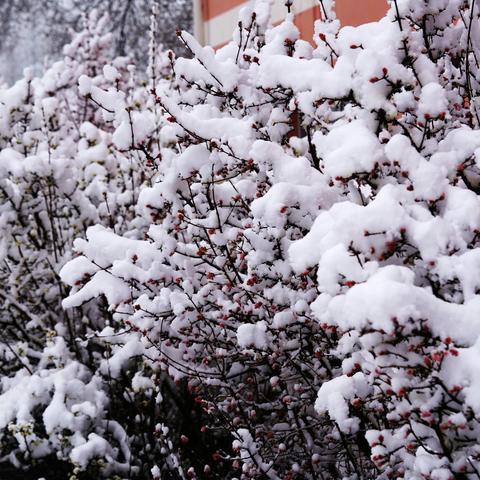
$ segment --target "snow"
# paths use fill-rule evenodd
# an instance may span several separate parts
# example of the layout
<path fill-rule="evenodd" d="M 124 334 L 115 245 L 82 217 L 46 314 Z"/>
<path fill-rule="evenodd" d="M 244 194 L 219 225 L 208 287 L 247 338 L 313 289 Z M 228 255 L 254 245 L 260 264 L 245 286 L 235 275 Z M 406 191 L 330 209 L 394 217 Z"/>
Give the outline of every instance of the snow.
<path fill-rule="evenodd" d="M 302 271 L 317 264 L 325 252 L 339 244 L 343 244 L 347 249 L 352 239 L 356 247 L 368 252 L 372 247 L 382 251 L 386 241 L 383 235 L 366 236 L 364 232 L 386 232 L 396 233 L 406 226 L 409 221 L 407 214 L 397 199 L 397 195 L 392 186 L 386 185 L 377 195 L 374 201 L 364 207 L 351 202 L 341 202 L 336 204 L 329 210 L 321 212 L 316 219 L 310 231 L 303 239 L 299 240 L 291 245 L 289 251 L 290 260 L 294 269 L 298 272 Z"/>
<path fill-rule="evenodd" d="M 109 82 L 113 82 L 119 79 L 120 79 L 121 75 L 115 67 L 111 65 L 105 65 L 103 68 L 103 72 L 104 76 Z"/>
<path fill-rule="evenodd" d="M 349 407 L 345 400 L 350 400 L 355 397 L 362 398 L 368 393 L 368 384 L 363 374 L 359 372 L 350 377 L 339 377 L 322 385 L 319 391 L 315 406 L 318 413 L 328 412 L 329 416 L 336 422 L 342 432 L 349 433 L 354 433 L 358 430 L 359 424 L 359 419 L 349 417 Z"/>
<path fill-rule="evenodd" d="M 124 112 L 123 119 L 113 134 L 112 139 L 116 146 L 121 150 L 128 150 L 129 147 L 133 145 L 138 145 L 144 142 L 147 137 L 153 132 L 155 128 L 154 115 L 150 112 L 133 112 L 130 116 Z"/>
<path fill-rule="evenodd" d="M 88 439 L 79 445 L 75 446 L 70 453 L 70 457 L 73 462 L 83 468 L 86 467 L 91 459 L 99 456 L 101 457 L 111 453 L 111 448 L 107 441 L 95 433 L 90 433 Z"/>
<path fill-rule="evenodd" d="M 123 281 L 117 279 L 106 272 L 100 271 L 95 274 L 90 281 L 89 281 L 83 286 L 82 290 L 72 295 L 61 303 L 65 309 L 81 306 L 83 304 L 100 295 L 105 295 L 109 304 L 117 305 L 129 299 L 130 290 Z"/>
<path fill-rule="evenodd" d="M 437 83 L 432 83 L 425 84 L 422 88 L 418 108 L 420 117 L 427 118 L 433 118 L 438 117 L 441 113 L 445 114 L 448 108 L 448 101 L 446 97 L 446 93 L 443 87 Z"/>
<path fill-rule="evenodd" d="M 236 138 L 247 139 L 252 136 L 251 121 L 247 118 L 241 120 L 234 118 L 219 118 L 219 112 L 215 107 L 204 105 L 197 105 L 190 111 L 181 110 L 172 100 L 166 98 L 162 100 L 169 114 L 175 118 L 179 125 L 188 131 L 194 132 L 203 139 L 208 140 L 216 139 L 220 141 L 231 141 Z"/>
<path fill-rule="evenodd" d="M 107 360 L 102 363 L 101 368 L 104 374 L 111 375 L 112 378 L 118 378 L 121 372 L 131 359 L 142 355 L 145 350 L 143 344 L 139 341 L 131 341 L 123 346 L 116 349 L 115 353 Z"/>
<path fill-rule="evenodd" d="M 267 325 L 264 321 L 253 324 L 244 324 L 239 326 L 237 330 L 237 341 L 239 346 L 243 348 L 255 347 L 260 349 L 264 349 L 267 345 Z"/>
<path fill-rule="evenodd" d="M 11 87 L 0 87 L 0 280 L 6 343 L 0 345 L 0 432 L 19 466 L 28 466 L 30 452 L 38 459 L 54 456 L 88 477 L 99 459 L 104 477 L 131 476 L 150 471 L 154 478 L 200 476 L 184 457 L 189 438 L 170 407 L 185 386 L 196 405 L 202 442 L 218 431 L 229 432 L 234 442 L 203 461 L 205 475 L 217 476 L 227 463 L 238 478 L 374 478 L 449 479 L 478 470 L 480 318 L 480 135 L 474 95 L 480 88 L 474 54 L 479 39 L 476 23 L 466 49 L 465 6 L 461 0 L 402 0 L 379 22 L 342 29 L 334 14 L 334 2 L 324 2 L 329 18 L 316 24 L 313 44 L 301 39 L 292 15 L 273 28 L 270 24 L 271 0 L 259 0 L 242 9 L 233 42 L 218 51 L 200 45 L 189 33 L 179 33 L 193 57 L 177 59 L 150 46 L 149 78 L 144 82 L 125 59 L 104 59 L 108 35 L 83 36 L 68 48 L 71 57 L 53 65 L 41 79 L 28 75 Z M 150 410 L 170 424 L 156 426 Z M 126 410 L 136 415 L 118 418 Z M 145 446 L 143 438 L 156 438 Z"/>
<path fill-rule="evenodd" d="M 442 338 L 451 337 L 456 341 L 463 344 L 471 344 L 480 334 L 480 323 L 477 319 L 480 312 L 480 299 L 476 296 L 462 305 L 458 305 L 443 301 L 434 297 L 425 289 L 414 285 L 413 273 L 404 267 L 390 266 L 379 270 L 365 282 L 354 286 L 344 294 L 331 297 L 327 294 L 320 295 L 312 307 L 320 320 L 328 324 L 338 325 L 345 331 L 354 328 L 360 330 L 370 325 L 389 334 L 393 333 L 395 322 L 406 324 L 412 319 L 429 319 L 428 324 L 432 331 Z"/>
<path fill-rule="evenodd" d="M 79 79 L 78 81 L 79 87 L 79 91 L 81 95 L 86 96 L 91 94 L 93 83 L 91 78 L 86 75 L 82 75 Z"/>
<path fill-rule="evenodd" d="M 348 178 L 355 173 L 370 172 L 374 167 L 378 163 L 383 159 L 383 152 L 380 144 L 376 136 L 367 127 L 362 121 L 355 121 L 332 130 L 324 137 L 317 134 L 314 140 L 318 155 L 324 160 L 325 169 L 325 173 L 329 175 L 334 179 L 338 177 Z"/>

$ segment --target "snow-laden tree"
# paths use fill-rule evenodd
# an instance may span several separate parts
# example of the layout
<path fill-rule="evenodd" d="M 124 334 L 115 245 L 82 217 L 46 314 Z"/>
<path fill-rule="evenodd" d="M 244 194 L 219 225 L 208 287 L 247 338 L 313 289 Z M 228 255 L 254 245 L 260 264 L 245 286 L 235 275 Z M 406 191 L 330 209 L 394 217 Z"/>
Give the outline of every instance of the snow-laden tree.
<path fill-rule="evenodd" d="M 123 155 L 113 148 L 111 129 L 96 106 L 78 92 L 78 79 L 87 73 L 97 87 L 130 89 L 135 83 L 126 57 L 119 57 L 112 62 L 109 57 L 112 35 L 105 32 L 108 19 L 93 12 L 88 18 L 85 26 L 64 49 L 65 58 L 54 64 L 38 79 L 27 70 L 24 77 L 11 87 L 0 89 L 0 321 L 2 328 L 0 347 L 1 392 L 0 399 L 0 427 L 2 431 L 0 446 L 0 470 L 7 461 L 19 468 L 33 469 L 37 476 L 48 473 L 64 478 L 78 467 L 92 475 L 133 471 L 125 430 L 106 413 L 111 404 L 103 379 L 94 376 L 102 352 L 91 342 L 84 345 L 83 340 L 108 322 L 108 314 L 101 304 L 73 314 L 62 310 L 61 301 L 69 292 L 57 274 L 70 258 L 73 239 L 94 224 L 101 223 L 121 234 L 140 226 L 133 213 L 139 184 L 149 179 L 135 158 Z"/>
<path fill-rule="evenodd" d="M 107 14 L 110 19 L 103 33 L 108 30 L 113 36 L 109 51 L 112 56 L 128 55 L 134 58 L 137 65 L 146 66 L 148 59 L 148 31 L 150 13 L 153 1 L 147 0 L 1 0 L 0 5 L 0 58 L 2 62 L 0 76 L 10 82 L 20 78 L 24 66 L 35 66 L 39 72 L 43 69 L 45 56 L 49 57 L 50 61 L 60 58 L 64 44 L 70 40 L 71 31 L 80 31 L 86 17 L 96 10 L 100 16 Z M 174 33 L 179 28 L 190 30 L 193 22 L 192 0 L 155 0 L 159 7 L 156 40 L 165 47 L 181 51 L 181 44 L 177 42 Z"/>
<path fill-rule="evenodd" d="M 296 109 L 291 93 L 270 83 L 269 73 L 276 60 L 295 60 L 294 44 L 299 35 L 291 20 L 273 30 L 265 31 L 269 17 L 268 4 L 261 2 L 256 12 L 245 10 L 236 43 L 223 50 L 224 60 L 216 59 L 210 49 L 201 49 L 187 33 L 179 35 L 194 55 L 194 60 L 180 59 L 174 63 L 175 85 L 155 89 L 157 106 L 170 122 L 157 133 L 147 128 L 152 113 L 126 109 L 123 101 L 117 101 L 114 140 L 119 149 L 136 151 L 159 140 L 162 157 L 152 153 L 151 165 L 158 170 L 153 187 L 141 190 L 137 211 L 152 225 L 145 240 L 126 239 L 100 226 L 87 231 L 87 241 L 76 241 L 75 249 L 80 255 L 64 268 L 61 276 L 76 289 L 63 306 L 75 307 L 104 293 L 113 313 L 113 321 L 100 336 L 116 338 L 112 356 L 100 367 L 117 378 L 139 357 L 143 357 L 142 376 L 159 378 L 166 372 L 177 381 L 187 381 L 190 395 L 208 416 L 206 425 L 199 422 L 192 429 L 178 432 L 177 441 L 185 443 L 185 458 L 192 476 L 215 471 L 217 475 L 229 476 L 244 464 L 247 476 L 270 475 L 305 469 L 312 478 L 321 471 L 318 451 L 326 455 L 334 470 L 333 453 L 319 444 L 330 424 L 315 417 L 313 406 L 320 382 L 331 377 L 331 366 L 318 354 L 327 349 L 329 338 L 309 315 L 309 305 L 316 297 L 315 284 L 307 273 L 295 277 L 286 255 L 289 244 L 307 234 L 318 212 L 318 204 L 308 205 L 311 197 L 333 204 L 335 194 L 325 193 L 329 184 L 303 154 L 308 142 L 289 138 L 295 125 Z M 91 85 L 89 78 L 80 78 L 81 91 L 106 108 L 114 103 L 108 93 Z M 287 193 L 280 191 L 270 207 L 261 200 L 277 182 L 287 188 Z M 218 446 L 198 463 L 199 445 Z M 311 46 L 299 40 L 297 57 L 311 54 Z M 261 448 L 254 452 L 253 439 L 262 439 Z"/>
<path fill-rule="evenodd" d="M 4 248 L 16 270 L 5 279 L 10 300 L 8 332 L 0 397 L 3 459 L 31 466 L 36 459 L 54 454 L 77 476 L 161 478 L 382 479 L 472 479 L 480 477 L 478 355 L 480 191 L 476 152 L 480 146 L 477 106 L 480 11 L 474 0 L 393 0 L 386 18 L 364 26 L 339 28 L 331 1 L 320 1 L 324 20 L 317 22 L 312 44 L 300 39 L 291 15 L 277 27 L 270 26 L 271 1 L 261 0 L 243 10 L 232 42 L 217 52 L 201 46 L 185 31 L 178 36 L 191 53 L 190 59 L 157 54 L 155 41 L 150 42 L 149 84 L 136 85 L 121 59 L 104 68 L 76 69 L 81 98 L 58 100 L 62 133 L 56 134 L 55 123 L 34 123 L 32 111 L 48 115 L 52 95 L 37 93 L 26 111 L 23 100 L 10 111 L 3 141 L 9 143 L 3 162 L 10 170 L 0 217 L 8 239 L 18 230 L 19 248 L 10 239 Z M 48 210 L 35 221 L 35 202 L 41 195 L 18 165 L 39 167 L 42 154 L 56 166 L 39 178 L 60 175 L 70 159 L 72 172 L 53 185 L 62 208 L 51 209 L 64 237 L 61 256 L 54 261 L 56 236 L 37 248 L 31 237 L 41 224 L 48 234 Z M 58 302 L 64 291 L 55 274 L 69 257 L 68 248 L 75 234 L 74 256 L 59 273 L 71 289 L 60 314 Z M 24 301 L 14 279 L 42 281 L 46 294 L 29 286 Z M 25 244 L 36 269 L 15 275 L 26 263 L 17 250 Z M 72 176 L 83 179 L 88 168 L 95 172 L 95 188 L 85 179 L 68 194 Z M 51 310 L 55 325 L 50 332 L 44 325 Z M 97 150 L 102 147 L 105 154 L 100 174 Z M 56 306 L 42 311 L 38 297 Z M 17 219 L 32 211 L 24 225 Z"/>
<path fill-rule="evenodd" d="M 158 105 L 172 123 L 153 135 L 164 148 L 154 186 L 141 191 L 137 211 L 152 223 L 146 239 L 132 242 L 103 227 L 91 228 L 74 246 L 79 255 L 61 275 L 70 285 L 81 282 L 64 304 L 68 309 L 104 294 L 114 314 L 110 334 L 123 336 L 104 366 L 119 373 L 139 356 L 151 376 L 163 372 L 187 382 L 192 395 L 210 417 L 209 424 L 198 427 L 206 440 L 223 437 L 221 448 L 203 468 L 246 478 L 475 478 L 478 474 L 478 406 L 475 373 L 478 304 L 477 244 L 479 223 L 478 174 L 474 152 L 480 146 L 476 107 L 479 10 L 473 1 L 393 1 L 386 19 L 356 28 L 341 28 L 324 1 L 326 21 L 316 24 L 315 47 L 299 39 L 291 18 L 276 28 L 267 28 L 269 2 L 259 2 L 253 11 L 244 10 L 233 42 L 215 54 L 209 47 L 201 48 L 186 32 L 180 35 L 194 57 L 175 61 L 175 88 L 156 92 Z M 136 149 L 145 138 L 125 126 L 123 105 L 118 103 L 116 133 L 123 147 Z M 87 91 L 97 102 L 102 105 L 100 92 Z M 140 131 L 148 114 L 138 113 Z"/>

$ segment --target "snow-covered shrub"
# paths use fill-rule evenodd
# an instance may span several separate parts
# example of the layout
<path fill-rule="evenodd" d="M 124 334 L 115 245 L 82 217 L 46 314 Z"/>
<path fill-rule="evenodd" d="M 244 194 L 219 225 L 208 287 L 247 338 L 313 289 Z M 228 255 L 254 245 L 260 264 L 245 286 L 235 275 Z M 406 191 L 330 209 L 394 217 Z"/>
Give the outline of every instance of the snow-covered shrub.
<path fill-rule="evenodd" d="M 325 174 L 344 189 L 345 200 L 320 213 L 308 235 L 290 248 L 290 257 L 297 272 L 318 264 L 318 297 L 311 308 L 320 323 L 337 331 L 340 339 L 331 353 L 342 360 L 342 375 L 321 386 L 316 404 L 319 414 L 327 413 L 337 426 L 337 435 L 349 438 L 348 449 L 361 434 L 368 440 L 377 478 L 408 478 L 455 479 L 479 478 L 479 458 L 478 386 L 472 370 L 478 361 L 479 311 L 477 260 L 479 223 L 478 170 L 476 155 L 479 145 L 477 106 L 478 86 L 478 8 L 474 2 L 450 1 L 395 1 L 386 20 L 354 30 L 344 29 L 329 43 L 340 56 L 350 48 L 357 61 L 347 113 L 352 122 L 338 122 L 338 127 L 315 137 L 317 150 L 323 157 Z M 374 37 L 383 39 L 383 49 L 367 47 Z M 370 129 L 359 137 L 354 126 L 360 121 Z M 339 138 L 350 138 L 342 146 Z"/>
<path fill-rule="evenodd" d="M 189 439 L 184 450 L 186 465 L 199 475 L 210 470 L 226 476 L 244 466 L 245 475 L 256 476 L 306 468 L 314 476 L 321 468 L 314 455 L 324 449 L 319 440 L 325 433 L 312 408 L 322 379 L 331 378 L 331 367 L 319 354 L 327 348 L 329 337 L 311 317 L 309 305 L 316 297 L 315 283 L 307 273 L 295 277 L 286 255 L 291 242 L 306 236 L 318 212 L 320 202 L 330 206 L 341 192 L 331 193 L 317 166 L 311 164 L 307 139 L 290 138 L 296 127 L 297 109 L 292 92 L 271 83 L 280 80 L 281 61 L 306 62 L 294 56 L 298 32 L 290 20 L 273 30 L 265 30 L 269 17 L 266 3 L 260 2 L 255 13 L 245 9 L 237 40 L 216 56 L 210 48 L 202 49 L 188 33 L 179 34 L 193 54 L 193 58 L 174 61 L 175 83 L 156 86 L 156 107 L 169 122 L 157 133 L 150 128 L 152 111 L 127 107 L 121 98 L 113 102 L 105 91 L 90 87 L 89 79 L 81 78 L 81 87 L 95 102 L 115 112 L 113 140 L 121 150 L 146 150 L 152 159 L 158 158 L 156 141 L 160 143 L 161 161 L 152 161 L 157 170 L 152 187 L 141 190 L 137 210 L 151 225 L 146 239 L 123 238 L 105 227 L 89 228 L 86 240 L 76 240 L 75 249 L 80 255 L 62 270 L 61 277 L 74 288 L 64 305 L 68 310 L 103 294 L 113 313 L 113 323 L 100 335 L 112 338 L 112 354 L 100 368 L 117 378 L 143 358 L 142 376 L 159 378 L 166 372 L 176 381 L 187 381 L 190 399 L 202 408 L 206 419 L 189 432 L 177 430 L 178 441 Z M 207 458 L 194 459 L 199 453 L 193 445 L 201 441 L 212 448 Z M 311 55 L 311 46 L 299 40 L 297 56 Z M 262 439 L 258 449 L 249 441 Z M 250 449 L 255 449 L 254 460 L 249 460 Z"/>
<path fill-rule="evenodd" d="M 69 292 L 57 273 L 71 257 L 73 238 L 85 233 L 90 225 L 101 223 L 121 233 L 135 229 L 134 208 L 138 187 L 146 178 L 135 159 L 122 155 L 113 149 L 111 130 L 96 106 L 78 92 L 78 82 L 81 75 L 89 74 L 94 85 L 128 89 L 131 81 L 127 58 L 118 58 L 111 62 L 106 55 L 110 47 L 111 35 L 105 33 L 109 21 L 93 12 L 87 20 L 84 30 L 75 35 L 71 43 L 64 48 L 65 58 L 54 64 L 40 78 L 33 78 L 29 71 L 13 87 L 0 89 L 0 318 L 3 332 L 0 341 L 1 385 L 0 389 L 1 429 L 0 459 L 21 468 L 39 465 L 43 459 L 54 459 L 60 470 L 91 467 L 106 474 L 116 471 L 127 472 L 131 470 L 123 427 L 105 414 L 111 403 L 101 379 L 94 376 L 98 356 L 102 356 L 94 346 L 82 342 L 90 333 L 102 328 L 108 320 L 108 315 L 99 304 L 73 314 L 62 309 L 61 301 Z M 50 463 L 48 468 L 53 473 L 57 467 Z"/>
<path fill-rule="evenodd" d="M 121 65 L 77 76 L 86 108 L 99 107 L 79 129 L 86 137 L 60 137 L 79 146 L 72 168 L 76 168 L 85 148 L 84 162 L 94 164 L 101 144 L 115 169 L 97 187 L 74 190 L 83 198 L 79 216 L 67 217 L 74 224 L 95 204 L 99 218 L 88 217 L 74 246 L 75 256 L 61 269 L 60 278 L 72 288 L 62 305 L 75 333 L 68 333 L 68 320 L 60 323 L 40 360 L 27 360 L 33 339 L 13 339 L 17 349 L 4 348 L 23 370 L 5 378 L 0 401 L 34 386 L 39 375 L 52 393 L 41 403 L 44 429 L 67 428 L 67 450 L 59 450 L 49 435 L 48 451 L 77 463 L 79 472 L 93 467 L 95 454 L 102 457 L 96 474 L 165 478 L 380 479 L 467 479 L 480 477 L 478 378 L 474 371 L 479 358 L 478 242 L 480 235 L 478 99 L 479 10 L 475 3 L 462 0 L 393 0 L 388 15 L 381 21 L 357 27 L 340 27 L 330 1 L 321 2 L 325 20 L 317 22 L 313 44 L 301 40 L 291 17 L 276 27 L 269 26 L 271 2 L 262 0 L 243 10 L 232 42 L 217 52 L 199 45 L 188 33 L 178 32 L 192 58 L 156 57 L 152 43 L 149 84 L 140 86 L 122 80 Z M 12 411 L 8 433 L 28 460 L 33 440 L 43 445 L 29 413 Z M 130 188 L 123 180 L 127 163 L 142 173 Z M 72 414 L 51 421 L 60 407 Z M 69 393 L 59 408 L 57 391 Z M 48 374 L 35 373 L 48 359 Z M 58 267 L 69 257 L 64 252 L 53 266 Z M 42 275 L 46 285 L 63 288 Z M 67 244 L 76 232 L 68 228 Z M 22 230 L 28 239 L 28 221 Z"/>

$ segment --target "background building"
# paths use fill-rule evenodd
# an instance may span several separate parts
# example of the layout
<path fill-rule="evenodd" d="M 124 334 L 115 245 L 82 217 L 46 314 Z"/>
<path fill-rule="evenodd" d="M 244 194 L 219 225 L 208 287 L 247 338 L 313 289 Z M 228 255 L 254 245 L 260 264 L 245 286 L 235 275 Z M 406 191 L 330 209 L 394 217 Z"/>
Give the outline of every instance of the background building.
<path fill-rule="evenodd" d="M 249 2 L 244 0 L 194 0 L 194 21 L 196 36 L 204 44 L 220 47 L 229 41 L 232 33 L 238 21 L 239 10 Z M 377 20 L 383 16 L 387 10 L 387 0 L 336 0 L 336 12 L 343 25 L 357 25 L 371 21 Z M 296 16 L 296 23 L 300 30 L 303 38 L 312 38 L 314 21 L 320 17 L 320 9 L 318 0 L 294 0 L 292 9 Z M 275 0 L 273 11 L 273 23 L 279 22 L 283 19 L 287 11 L 284 0 Z"/>

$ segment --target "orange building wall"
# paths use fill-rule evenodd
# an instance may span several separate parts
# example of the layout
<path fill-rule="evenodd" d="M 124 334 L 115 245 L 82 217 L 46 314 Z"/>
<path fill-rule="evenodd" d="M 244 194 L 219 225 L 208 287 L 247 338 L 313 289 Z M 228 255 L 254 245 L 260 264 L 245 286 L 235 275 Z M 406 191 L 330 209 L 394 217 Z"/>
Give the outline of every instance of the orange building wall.
<path fill-rule="evenodd" d="M 336 0 L 336 13 L 342 24 L 345 25 L 357 26 L 366 23 L 378 20 L 386 14 L 388 7 L 386 0 Z"/>
<path fill-rule="evenodd" d="M 357 26 L 371 21 L 375 21 L 383 17 L 388 9 L 387 0 L 336 0 L 335 6 L 337 17 L 343 25 Z M 242 5 L 248 3 L 246 0 L 196 0 L 200 2 L 201 21 L 205 26 L 214 24 L 217 17 L 222 16 L 222 20 L 228 12 L 232 11 Z M 307 40 L 311 40 L 314 32 L 314 22 L 321 17 L 321 11 L 319 5 L 303 11 L 297 14 L 295 22 L 299 29 L 303 38 Z M 218 48 L 228 41 L 226 37 L 223 42 L 212 46 Z M 233 31 L 236 25 L 233 22 L 229 31 Z M 210 43 L 208 33 L 205 39 L 205 43 Z M 204 28 L 211 33 L 212 29 Z M 226 25 L 222 24 L 223 29 Z"/>
<path fill-rule="evenodd" d="M 295 16 L 295 23 L 300 32 L 302 38 L 311 42 L 313 37 L 314 31 L 314 22 L 321 17 L 320 7 L 314 7 L 314 8 L 300 13 Z"/>
<path fill-rule="evenodd" d="M 388 5 L 386 0 L 336 0 L 335 7 L 337 17 L 343 26 L 356 26 L 378 20 L 384 16 L 388 10 Z M 301 33 L 302 38 L 311 41 L 314 33 L 314 22 L 321 17 L 321 11 L 319 6 L 296 15 L 295 22 Z"/>
<path fill-rule="evenodd" d="M 205 21 L 217 16 L 239 5 L 246 3 L 245 0 L 201 0 L 203 18 Z"/>

